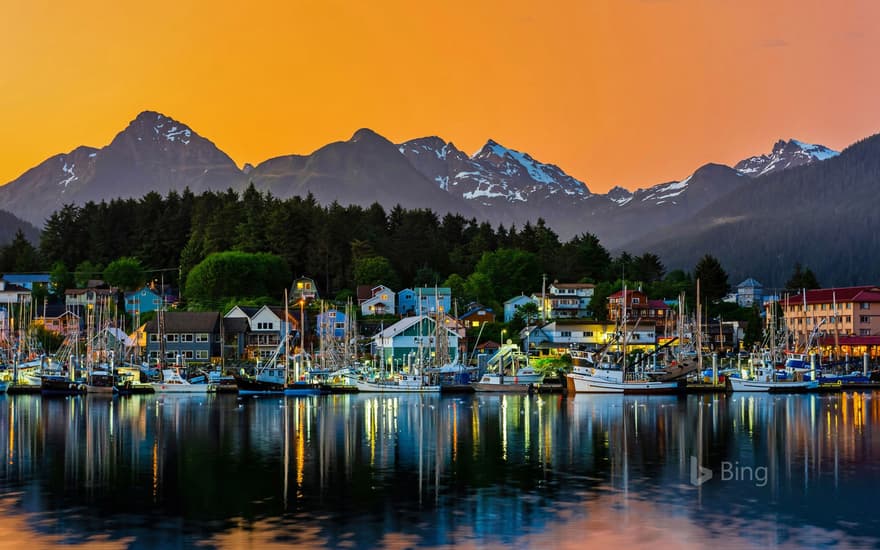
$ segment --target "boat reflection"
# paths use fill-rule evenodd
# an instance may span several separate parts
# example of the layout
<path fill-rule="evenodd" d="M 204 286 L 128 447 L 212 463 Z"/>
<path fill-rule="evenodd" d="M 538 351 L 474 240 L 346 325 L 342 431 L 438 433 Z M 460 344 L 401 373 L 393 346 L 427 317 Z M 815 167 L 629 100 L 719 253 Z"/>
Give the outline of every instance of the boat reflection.
<path fill-rule="evenodd" d="M 42 398 L 28 395 L 0 397 L 0 450 L 4 459 L 0 474 L 0 535 L 7 541 L 42 537 L 55 542 L 159 546 L 189 544 L 243 547 L 281 545 L 381 547 L 510 544 L 521 547 L 582 547 L 583 543 L 739 546 L 798 545 L 808 536 L 845 546 L 880 542 L 880 524 L 870 507 L 880 479 L 880 394 L 846 393 L 837 395 L 624 396 L 580 394 L 576 396 L 493 394 L 451 397 L 427 394 L 242 397 L 223 395 Z M 694 463 L 713 473 L 705 483 L 692 483 Z"/>

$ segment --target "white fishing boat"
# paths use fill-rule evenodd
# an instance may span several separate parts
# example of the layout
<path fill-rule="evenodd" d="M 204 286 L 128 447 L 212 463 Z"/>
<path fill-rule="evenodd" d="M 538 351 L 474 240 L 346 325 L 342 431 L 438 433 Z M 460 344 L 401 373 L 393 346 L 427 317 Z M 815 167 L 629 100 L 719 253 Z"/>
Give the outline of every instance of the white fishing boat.
<path fill-rule="evenodd" d="M 398 393 L 402 392 L 409 393 L 429 393 L 440 392 L 440 386 L 426 383 L 422 375 L 416 373 L 414 374 L 400 374 L 391 380 L 376 380 L 372 381 L 364 380 L 357 380 L 356 385 L 359 392 L 382 393 L 391 392 Z"/>
<path fill-rule="evenodd" d="M 681 387 L 678 381 L 658 381 L 632 373 L 628 373 L 621 367 L 612 368 L 609 364 L 601 366 L 575 366 L 572 373 L 567 374 L 568 379 L 572 380 L 575 393 L 613 393 L 636 394 L 652 394 L 675 393 L 679 392 Z"/>
<path fill-rule="evenodd" d="M 819 388 L 819 380 L 804 380 L 800 375 L 792 376 L 784 370 L 777 370 L 767 354 L 763 356 L 757 354 L 751 358 L 748 369 L 743 372 L 728 378 L 731 390 L 737 392 L 776 392 L 780 393 L 791 392 L 804 392 Z"/>
<path fill-rule="evenodd" d="M 678 381 L 661 381 L 652 377 L 650 373 L 627 367 L 627 317 L 626 308 L 627 290 L 624 284 L 621 319 L 621 349 L 619 361 L 612 361 L 607 355 L 597 362 L 590 352 L 572 352 L 573 370 L 566 375 L 571 381 L 575 393 L 613 393 L 636 394 L 655 394 L 678 393 L 683 387 Z"/>
<path fill-rule="evenodd" d="M 216 391 L 216 386 L 212 384 L 192 384 L 181 376 L 177 367 L 162 369 L 162 380 L 151 384 L 155 393 L 207 393 Z"/>

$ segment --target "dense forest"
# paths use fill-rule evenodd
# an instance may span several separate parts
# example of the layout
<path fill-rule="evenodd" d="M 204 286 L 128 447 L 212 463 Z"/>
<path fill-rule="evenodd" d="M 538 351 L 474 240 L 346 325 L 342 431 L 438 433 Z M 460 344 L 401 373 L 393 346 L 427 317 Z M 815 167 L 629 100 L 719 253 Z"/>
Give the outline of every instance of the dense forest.
<path fill-rule="evenodd" d="M 676 298 L 680 292 L 693 293 L 693 276 L 700 276 L 705 297 L 716 301 L 728 291 L 730 282 L 722 266 L 712 256 L 705 256 L 695 267 L 693 274 L 678 270 L 667 273 L 659 258 L 651 253 L 634 256 L 624 252 L 613 258 L 593 234 L 581 234 L 564 243 L 542 220 L 519 227 L 496 226 L 449 213 L 441 218 L 430 210 L 395 207 L 386 212 L 378 203 L 368 207 L 317 204 L 312 196 L 281 200 L 250 187 L 240 195 L 232 190 L 224 192 L 149 194 L 141 198 L 63 207 L 48 219 L 36 249 L 20 234 L 0 251 L 0 271 L 48 271 L 62 288 L 94 278 L 114 279 L 122 287 L 132 287 L 154 278 L 181 287 L 184 306 L 193 309 L 220 309 L 232 300 L 261 298 L 278 301 L 289 278 L 307 274 L 317 281 L 323 297 L 343 299 L 353 294 L 357 284 L 385 284 L 393 289 L 436 284 L 451 287 L 460 308 L 474 300 L 498 309 L 505 300 L 521 293 L 540 292 L 542 282 L 596 282 L 594 315 L 603 318 L 605 298 L 626 280 L 656 298 Z M 204 282 L 226 265 L 223 289 L 211 295 Z M 239 282 L 231 280 L 235 273 L 243 274 Z"/>

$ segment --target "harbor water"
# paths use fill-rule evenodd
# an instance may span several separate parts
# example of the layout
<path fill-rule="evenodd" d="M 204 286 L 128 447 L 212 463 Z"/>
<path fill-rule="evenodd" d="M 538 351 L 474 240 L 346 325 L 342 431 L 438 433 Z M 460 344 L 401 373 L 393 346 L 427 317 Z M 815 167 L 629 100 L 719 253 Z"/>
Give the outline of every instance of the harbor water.
<path fill-rule="evenodd" d="M 389 548 L 436 547 L 477 548 L 577 548 L 621 545 L 660 548 L 877 547 L 880 543 L 880 391 L 835 394 L 775 395 L 746 394 L 630 397 L 619 395 L 340 395 L 297 397 L 241 397 L 234 395 L 170 395 L 47 397 L 32 395 L 0 396 L 0 546 L 82 546 L 88 548 L 270 548 L 274 547 Z"/>

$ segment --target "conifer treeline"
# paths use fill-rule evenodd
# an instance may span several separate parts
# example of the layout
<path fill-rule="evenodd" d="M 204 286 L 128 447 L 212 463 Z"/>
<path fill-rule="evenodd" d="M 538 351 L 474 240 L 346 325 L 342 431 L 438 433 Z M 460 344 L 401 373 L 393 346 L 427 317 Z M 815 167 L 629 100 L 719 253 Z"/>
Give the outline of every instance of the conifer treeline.
<path fill-rule="evenodd" d="M 484 253 L 508 248 L 536 255 L 541 272 L 551 281 L 597 281 L 619 278 L 624 271 L 629 279 L 649 281 L 661 279 L 665 272 L 656 255 L 612 257 L 593 234 L 582 234 L 565 243 L 541 220 L 520 228 L 497 226 L 449 213 L 441 218 L 428 209 L 407 210 L 397 206 L 386 212 L 378 203 L 368 207 L 318 204 L 312 196 L 281 200 L 250 187 L 240 195 L 232 190 L 195 195 L 188 190 L 178 193 L 173 191 L 164 197 L 152 192 L 141 198 L 63 207 L 48 219 L 40 240 L 40 255 L 45 269 L 61 260 L 70 270 L 85 261 L 104 266 L 122 256 L 135 256 L 149 269 L 181 268 L 165 277 L 175 284 L 210 253 L 232 250 L 273 253 L 283 258 L 293 275 L 310 275 L 328 295 L 356 287 L 354 267 L 360 259 L 386 257 L 402 286 L 442 284 L 452 273 L 468 278 Z M 521 291 L 534 291 L 540 287 L 540 279 Z"/>

